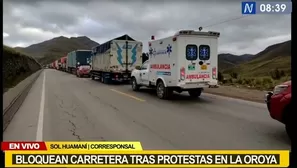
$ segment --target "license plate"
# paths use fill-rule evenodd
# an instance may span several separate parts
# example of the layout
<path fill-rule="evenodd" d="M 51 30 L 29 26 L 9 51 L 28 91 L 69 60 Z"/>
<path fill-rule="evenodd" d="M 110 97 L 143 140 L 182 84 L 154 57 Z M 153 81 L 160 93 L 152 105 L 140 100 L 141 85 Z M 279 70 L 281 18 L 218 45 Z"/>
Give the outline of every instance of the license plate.
<path fill-rule="evenodd" d="M 207 65 L 201 65 L 201 70 L 207 70 Z"/>

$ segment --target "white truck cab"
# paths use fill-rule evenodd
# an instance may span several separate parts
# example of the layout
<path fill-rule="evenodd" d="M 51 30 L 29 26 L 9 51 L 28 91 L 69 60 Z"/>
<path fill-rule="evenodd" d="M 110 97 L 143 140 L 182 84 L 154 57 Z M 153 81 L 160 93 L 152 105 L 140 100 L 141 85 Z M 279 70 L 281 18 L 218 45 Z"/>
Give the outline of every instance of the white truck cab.
<path fill-rule="evenodd" d="M 153 88 L 156 88 L 158 97 L 162 99 L 166 99 L 170 97 L 174 91 L 181 93 L 183 91 L 188 91 L 191 97 L 197 97 L 201 95 L 202 89 L 211 85 L 217 84 L 218 56 L 218 38 L 221 34 L 217 32 L 205 32 L 189 30 L 183 30 L 178 32 L 173 36 L 149 42 L 149 59 L 139 67 L 133 70 L 131 75 L 132 81 L 132 88 L 134 91 L 138 90 L 142 86 Z"/>

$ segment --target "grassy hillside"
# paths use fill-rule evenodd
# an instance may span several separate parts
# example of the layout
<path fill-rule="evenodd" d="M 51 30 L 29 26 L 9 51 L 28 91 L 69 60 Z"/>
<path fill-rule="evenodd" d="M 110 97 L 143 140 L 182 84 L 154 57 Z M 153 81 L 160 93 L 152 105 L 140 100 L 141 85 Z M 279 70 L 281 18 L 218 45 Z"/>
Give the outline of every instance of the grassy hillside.
<path fill-rule="evenodd" d="M 282 70 L 287 74 L 290 75 L 291 69 L 291 41 L 287 41 L 285 42 L 273 45 L 268 47 L 264 50 L 254 56 L 250 61 L 243 63 L 231 68 L 223 70 L 222 72 L 226 74 L 226 73 L 230 73 L 235 72 L 244 77 L 253 77 L 270 76 L 270 72 L 275 69 Z"/>
<path fill-rule="evenodd" d="M 3 85 L 4 92 L 18 84 L 21 81 L 27 77 L 41 68 L 40 64 L 36 62 L 36 60 L 31 57 L 25 55 L 15 51 L 15 50 L 9 47 L 5 46 L 3 46 L 3 74 Z"/>
<path fill-rule="evenodd" d="M 90 49 L 95 46 L 100 44 L 96 42 L 85 36 L 68 38 L 63 36 L 61 36 L 36 44 L 34 44 L 28 47 L 23 48 L 19 47 L 16 47 L 15 50 L 31 56 L 35 58 L 42 64 L 47 64 L 52 62 L 59 58 L 63 57 L 64 56 L 69 52 L 78 49 Z"/>
<path fill-rule="evenodd" d="M 291 41 L 287 41 L 282 43 L 276 44 L 268 47 L 264 50 L 255 55 L 252 59 L 248 61 L 226 69 L 221 71 L 223 74 L 220 79 L 224 78 L 223 83 L 228 84 L 240 86 L 238 85 L 242 85 L 250 88 L 254 88 L 262 90 L 271 90 L 274 86 L 283 82 L 291 79 Z"/>

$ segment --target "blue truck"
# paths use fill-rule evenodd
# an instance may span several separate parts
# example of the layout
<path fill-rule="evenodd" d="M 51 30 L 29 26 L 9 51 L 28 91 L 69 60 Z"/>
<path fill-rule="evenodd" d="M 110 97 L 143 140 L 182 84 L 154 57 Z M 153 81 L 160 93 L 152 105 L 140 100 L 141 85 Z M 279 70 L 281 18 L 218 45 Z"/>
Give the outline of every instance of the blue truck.
<path fill-rule="evenodd" d="M 66 66 L 67 72 L 77 75 L 79 77 L 85 75 L 89 75 L 90 66 L 91 52 L 92 54 L 91 50 L 76 50 L 69 52 L 67 55 L 67 62 Z"/>

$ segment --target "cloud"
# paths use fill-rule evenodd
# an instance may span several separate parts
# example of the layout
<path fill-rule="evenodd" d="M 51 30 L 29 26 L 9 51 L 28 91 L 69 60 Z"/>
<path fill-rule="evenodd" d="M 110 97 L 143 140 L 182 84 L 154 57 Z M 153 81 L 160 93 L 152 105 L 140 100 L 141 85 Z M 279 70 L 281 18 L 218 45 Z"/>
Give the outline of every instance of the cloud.
<path fill-rule="evenodd" d="M 147 43 L 152 34 L 158 39 L 172 35 L 179 30 L 184 29 L 198 29 L 201 25 L 206 30 L 218 31 L 222 34 L 219 40 L 219 51 L 237 54 L 250 53 L 254 54 L 264 49 L 269 45 L 290 39 L 291 25 L 291 20 L 290 15 L 253 15 L 246 17 L 241 17 L 241 2 L 234 0 L 223 1 L 211 0 L 185 0 L 181 1 L 175 0 L 153 0 L 149 1 L 139 0 L 129 0 L 125 1 L 115 0 L 88 0 L 84 1 L 72 0 L 32 0 L 28 1 L 14 0 L 4 0 L 3 29 L 9 36 L 4 39 L 4 43 L 11 46 L 15 46 L 21 44 L 26 46 L 53 38 L 57 36 L 87 36 L 100 43 L 104 42 L 124 34 L 128 34 L 132 37 L 144 43 L 144 50 L 147 51 Z"/>
<path fill-rule="evenodd" d="M 3 38 L 5 38 L 9 37 L 9 34 L 4 32 L 3 33 Z"/>

